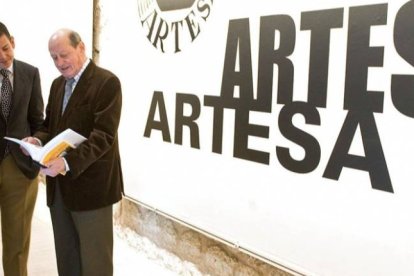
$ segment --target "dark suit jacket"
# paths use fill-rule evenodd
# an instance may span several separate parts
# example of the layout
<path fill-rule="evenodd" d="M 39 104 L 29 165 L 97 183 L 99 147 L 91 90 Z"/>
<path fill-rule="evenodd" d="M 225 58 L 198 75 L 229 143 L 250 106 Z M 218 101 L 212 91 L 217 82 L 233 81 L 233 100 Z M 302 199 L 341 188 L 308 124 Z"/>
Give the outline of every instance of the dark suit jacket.
<path fill-rule="evenodd" d="M 25 137 L 32 136 L 41 126 L 43 122 L 43 114 L 44 108 L 41 89 L 39 73 L 38 69 L 22 61 L 14 60 L 13 64 L 14 72 L 12 100 L 11 110 L 8 120 L 7 127 L 3 115 L 0 115 L 0 129 L 1 137 L 7 136 L 21 139 Z M 19 146 L 15 143 L 9 142 L 10 154 L 13 156 L 16 163 L 26 177 L 33 179 L 38 175 L 39 167 L 33 163 L 31 158 L 23 154 Z M 4 158 L 3 154 L 7 141 L 1 138 L 0 145 L 0 161 Z"/>
<path fill-rule="evenodd" d="M 123 183 L 117 133 L 121 112 L 121 85 L 119 79 L 112 73 L 97 66 L 91 61 L 81 76 L 70 98 L 63 115 L 61 114 L 64 91 L 65 79 L 61 76 L 53 81 L 46 110 L 46 117 L 42 131 L 34 135 L 44 143 L 69 127 L 89 139 L 76 149 L 69 151 L 65 158 L 71 170 L 64 176 L 59 174 L 56 178 L 47 177 L 47 202 L 49 206 L 53 203 L 55 185 L 60 185 L 60 189 L 65 206 L 72 211 L 83 211 L 97 209 L 115 203 L 121 199 L 123 191 Z"/>

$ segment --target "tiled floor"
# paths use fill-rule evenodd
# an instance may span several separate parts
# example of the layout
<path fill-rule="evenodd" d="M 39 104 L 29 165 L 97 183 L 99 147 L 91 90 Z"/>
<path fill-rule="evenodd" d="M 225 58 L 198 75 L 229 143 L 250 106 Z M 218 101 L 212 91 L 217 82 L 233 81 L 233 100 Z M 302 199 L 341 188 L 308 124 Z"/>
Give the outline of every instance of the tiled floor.
<path fill-rule="evenodd" d="M 46 206 L 45 193 L 45 188 L 43 184 L 40 184 L 34 217 L 32 223 L 32 237 L 28 268 L 28 272 L 29 276 L 57 276 L 56 263 L 54 249 L 53 234 L 48 207 Z M 166 269 L 160 261 L 151 260 L 144 254 L 129 246 L 125 241 L 120 239 L 117 235 L 114 235 L 114 276 L 121 276 L 149 275 L 166 276 L 170 276 L 182 274 Z M 3 275 L 2 265 L 0 260 L 0 275 Z M 1 238 L 0 240 L 0 248 L 1 246 Z"/>

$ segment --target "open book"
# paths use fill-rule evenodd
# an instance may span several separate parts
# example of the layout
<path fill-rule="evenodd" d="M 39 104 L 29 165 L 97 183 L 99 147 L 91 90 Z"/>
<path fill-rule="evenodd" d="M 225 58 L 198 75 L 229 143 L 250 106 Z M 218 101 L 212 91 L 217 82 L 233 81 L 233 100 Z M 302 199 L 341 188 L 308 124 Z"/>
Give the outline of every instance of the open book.
<path fill-rule="evenodd" d="M 19 139 L 8 137 L 3 138 L 16 143 L 26 150 L 33 160 L 44 166 L 50 161 L 60 156 L 63 156 L 69 148 L 75 148 L 87 139 L 83 136 L 72 130 L 73 129 L 68 128 L 52 139 L 45 145 L 43 147 L 32 144 Z"/>

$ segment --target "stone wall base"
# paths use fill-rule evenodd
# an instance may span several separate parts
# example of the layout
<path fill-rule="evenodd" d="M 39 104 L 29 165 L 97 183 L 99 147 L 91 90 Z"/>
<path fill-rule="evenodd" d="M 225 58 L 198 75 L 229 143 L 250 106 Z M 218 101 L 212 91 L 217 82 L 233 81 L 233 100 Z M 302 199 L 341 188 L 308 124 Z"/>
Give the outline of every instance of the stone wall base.
<path fill-rule="evenodd" d="M 123 199 L 114 209 L 114 221 L 116 226 L 121 228 L 130 230 L 141 236 L 146 237 L 159 247 L 168 251 L 175 255 L 182 260 L 190 262 L 196 266 L 198 270 L 207 275 L 234 276 L 257 276 L 261 275 L 282 276 L 288 276 L 292 274 L 270 265 L 258 259 L 244 253 L 235 248 L 219 242 L 155 212 L 133 202 L 127 199 Z"/>

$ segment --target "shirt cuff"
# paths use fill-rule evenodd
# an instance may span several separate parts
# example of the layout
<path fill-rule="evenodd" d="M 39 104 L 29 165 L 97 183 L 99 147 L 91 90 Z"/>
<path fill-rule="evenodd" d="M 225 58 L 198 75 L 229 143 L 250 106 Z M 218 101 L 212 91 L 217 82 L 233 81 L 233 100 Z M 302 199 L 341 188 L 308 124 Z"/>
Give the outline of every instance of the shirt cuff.
<path fill-rule="evenodd" d="M 35 137 L 33 137 L 38 143 L 40 146 L 43 146 L 43 144 L 41 140 Z"/>
<path fill-rule="evenodd" d="M 67 172 L 71 169 L 70 168 L 65 158 L 63 156 L 62 158 L 65 164 L 65 172 Z"/>

